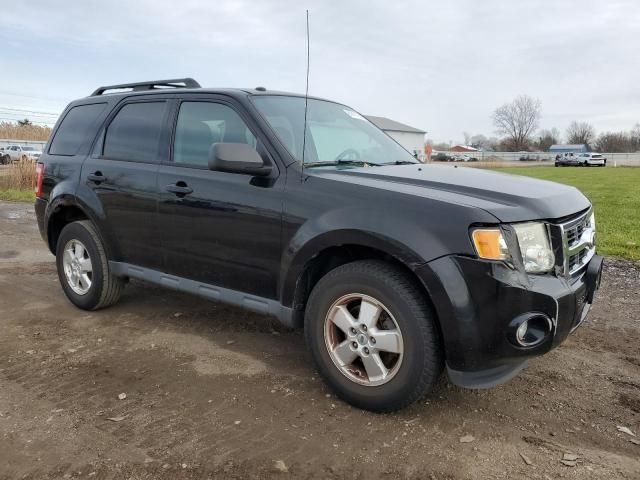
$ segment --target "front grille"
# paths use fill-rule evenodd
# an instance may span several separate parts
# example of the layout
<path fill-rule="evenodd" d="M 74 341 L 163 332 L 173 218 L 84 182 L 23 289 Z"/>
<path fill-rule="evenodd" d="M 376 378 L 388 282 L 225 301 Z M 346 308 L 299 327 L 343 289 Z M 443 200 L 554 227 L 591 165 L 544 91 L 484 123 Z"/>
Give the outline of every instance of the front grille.
<path fill-rule="evenodd" d="M 584 231 L 585 227 L 585 223 L 581 223 L 565 231 L 567 242 L 569 246 L 573 246 L 578 243 Z"/>
<path fill-rule="evenodd" d="M 583 264 L 588 252 L 586 251 L 588 250 L 582 250 L 576 254 L 570 256 L 569 259 L 569 268 L 570 272 L 574 271 L 578 267 Z"/>
<path fill-rule="evenodd" d="M 553 249 L 561 255 L 557 262 L 566 276 L 576 276 L 584 269 L 595 253 L 595 225 L 591 224 L 592 209 L 589 210 L 570 219 L 565 222 L 549 226 L 558 233 L 554 236 L 561 243 Z"/>

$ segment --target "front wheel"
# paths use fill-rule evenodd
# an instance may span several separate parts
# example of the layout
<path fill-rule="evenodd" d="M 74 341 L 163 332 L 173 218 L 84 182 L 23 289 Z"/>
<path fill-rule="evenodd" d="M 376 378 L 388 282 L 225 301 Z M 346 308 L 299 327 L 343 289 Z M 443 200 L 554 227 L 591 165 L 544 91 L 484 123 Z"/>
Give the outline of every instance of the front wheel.
<path fill-rule="evenodd" d="M 368 260 L 350 263 L 336 268 L 321 279 L 311 293 L 305 315 L 305 336 L 315 362 L 321 375 L 339 397 L 357 407 L 378 412 L 386 412 L 398 410 L 416 401 L 434 386 L 443 369 L 443 356 L 435 316 L 427 299 L 408 274 L 401 269 L 385 262 Z"/>
<path fill-rule="evenodd" d="M 108 261 L 102 241 L 94 225 L 89 221 L 84 220 L 70 223 L 63 228 L 58 240 L 56 250 L 56 264 L 60 283 L 66 295 L 71 302 L 78 307 L 85 310 L 95 310 L 109 306 L 118 300 L 124 286 L 124 280 L 112 274 L 109 268 Z"/>

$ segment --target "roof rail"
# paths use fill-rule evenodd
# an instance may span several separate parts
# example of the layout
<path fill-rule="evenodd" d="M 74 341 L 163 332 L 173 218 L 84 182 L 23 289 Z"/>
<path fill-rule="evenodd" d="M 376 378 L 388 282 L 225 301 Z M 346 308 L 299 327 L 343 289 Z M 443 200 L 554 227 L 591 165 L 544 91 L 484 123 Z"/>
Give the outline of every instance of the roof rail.
<path fill-rule="evenodd" d="M 183 78 L 181 79 L 174 79 L 150 81 L 115 85 L 101 86 L 92 93 L 91 96 L 99 96 L 110 90 L 126 89 L 130 89 L 133 91 L 137 91 L 154 90 L 160 88 L 201 88 L 201 85 L 197 81 L 192 78 Z"/>

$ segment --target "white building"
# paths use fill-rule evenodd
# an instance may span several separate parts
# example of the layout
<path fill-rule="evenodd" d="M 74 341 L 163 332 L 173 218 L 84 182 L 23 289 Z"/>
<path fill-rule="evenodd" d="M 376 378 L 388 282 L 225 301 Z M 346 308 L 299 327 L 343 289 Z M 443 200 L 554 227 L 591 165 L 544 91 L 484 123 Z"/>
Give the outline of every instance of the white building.
<path fill-rule="evenodd" d="M 411 153 L 415 155 L 422 161 L 424 161 L 424 148 L 426 131 L 421 130 L 384 117 L 367 115 L 366 118 L 390 136 Z"/>

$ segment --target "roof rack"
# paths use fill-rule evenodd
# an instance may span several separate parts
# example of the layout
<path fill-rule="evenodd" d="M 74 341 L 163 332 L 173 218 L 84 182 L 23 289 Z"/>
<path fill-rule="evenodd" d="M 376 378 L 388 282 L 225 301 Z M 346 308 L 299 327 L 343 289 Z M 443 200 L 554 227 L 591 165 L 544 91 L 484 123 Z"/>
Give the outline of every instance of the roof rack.
<path fill-rule="evenodd" d="M 174 79 L 150 81 L 115 85 L 101 86 L 92 93 L 91 96 L 97 96 L 102 95 L 109 90 L 130 89 L 133 91 L 139 91 L 152 90 L 166 88 L 201 88 L 201 85 L 197 81 L 192 78 L 183 78 L 181 79 Z"/>

